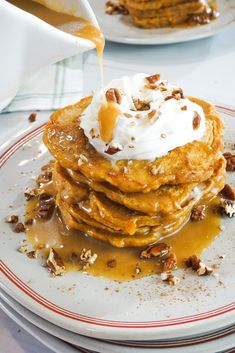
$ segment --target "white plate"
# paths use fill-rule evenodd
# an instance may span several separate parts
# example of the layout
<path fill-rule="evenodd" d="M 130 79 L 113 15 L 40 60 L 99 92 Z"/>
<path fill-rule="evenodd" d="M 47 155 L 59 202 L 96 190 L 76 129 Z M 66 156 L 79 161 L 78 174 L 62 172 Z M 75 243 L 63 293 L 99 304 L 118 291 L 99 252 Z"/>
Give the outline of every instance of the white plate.
<path fill-rule="evenodd" d="M 198 353 L 202 352 L 213 353 L 230 349 L 235 347 L 235 325 L 223 329 L 219 332 L 210 333 L 199 337 L 192 337 L 184 340 L 154 341 L 142 342 L 138 341 L 134 342 L 130 341 L 116 341 L 114 342 L 94 339 L 76 334 L 52 324 L 29 311 L 0 289 L 0 300 L 4 306 L 4 302 L 20 315 L 29 322 L 50 334 L 74 345 L 81 349 L 85 348 L 93 351 L 97 351 L 101 353 L 149 353 L 149 349 L 153 353 L 158 353 L 164 348 L 164 353 L 181 353 L 182 349 L 186 350 L 190 350 L 190 353 Z"/>
<path fill-rule="evenodd" d="M 136 27 L 128 16 L 112 15 L 112 16 L 105 14 L 105 6 L 106 0 L 89 0 L 90 3 L 95 13 L 102 31 L 106 39 L 110 41 L 127 44 L 146 45 L 166 44 L 184 42 L 194 40 L 211 36 L 235 22 L 235 9 L 234 0 L 218 0 L 220 14 L 219 18 L 207 25 L 193 27 L 191 28 L 175 28 L 153 29 L 143 29 Z"/>
<path fill-rule="evenodd" d="M 78 349 L 67 343 L 47 333 L 43 330 L 33 325 L 33 324 L 18 313 L 10 306 L 4 301 L 0 298 L 0 309 L 1 309 L 14 321 L 27 332 L 32 336 L 35 338 L 45 346 L 51 350 L 56 353 L 85 353 L 85 351 L 78 350 Z M 91 352 L 86 351 L 86 353 L 96 353 L 94 352 L 89 351 Z"/>
<path fill-rule="evenodd" d="M 0 285 L 16 300 L 33 312 L 51 322 L 68 330 L 92 337 L 120 340 L 138 340 L 165 339 L 195 335 L 212 330 L 216 330 L 235 323 L 235 304 L 234 300 L 235 282 L 231 280 L 235 275 L 234 251 L 235 241 L 234 220 L 225 219 L 225 230 L 203 254 L 205 261 L 217 261 L 219 254 L 227 253 L 226 257 L 218 271 L 220 278 L 225 284 L 221 284 L 218 278 L 212 276 L 208 278 L 199 278 L 189 272 L 186 277 L 175 289 L 161 282 L 158 276 L 154 276 L 126 283 L 118 283 L 106 279 L 89 276 L 81 273 L 69 273 L 60 278 L 50 278 L 46 270 L 40 266 L 40 260 L 31 260 L 24 255 L 16 251 L 23 236 L 13 233 L 4 221 L 6 214 L 24 214 L 24 200 L 22 191 L 29 185 L 30 178 L 38 173 L 42 165 L 50 158 L 46 149 L 43 145 L 40 134 L 43 128 L 36 128 L 31 126 L 31 131 L 22 135 L 12 136 L 7 145 L 2 148 L 0 160 L 0 190 L 1 194 L 0 207 L 0 268 L 2 272 L 0 276 Z M 221 107 L 220 111 L 225 120 L 226 130 L 225 135 L 226 141 L 234 142 L 235 126 L 235 110 Z M 11 121 L 12 125 L 17 124 L 18 115 L 15 119 Z M 71 284 L 77 284 L 73 290 L 69 291 Z M 44 118 L 39 115 L 38 121 L 42 123 Z M 182 276 L 184 270 L 180 270 L 177 275 Z M 159 294 L 165 293 L 164 298 Z M 198 290 L 199 285 L 202 289 Z"/>

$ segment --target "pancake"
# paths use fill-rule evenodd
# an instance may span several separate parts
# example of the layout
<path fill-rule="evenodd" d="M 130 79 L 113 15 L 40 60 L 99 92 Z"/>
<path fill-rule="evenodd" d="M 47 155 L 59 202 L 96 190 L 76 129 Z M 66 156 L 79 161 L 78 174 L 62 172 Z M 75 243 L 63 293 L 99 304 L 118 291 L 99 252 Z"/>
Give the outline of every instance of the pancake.
<path fill-rule="evenodd" d="M 157 28 L 169 26 L 175 26 L 180 24 L 189 22 L 192 15 L 195 16 L 199 15 L 198 19 L 198 23 L 202 24 L 210 21 L 213 16 L 213 12 L 205 1 L 199 0 L 154 0 L 124 0 L 123 4 L 127 9 L 135 24 L 143 28 Z M 204 20 L 200 20 L 200 16 L 202 16 Z"/>
<path fill-rule="evenodd" d="M 63 167 L 74 171 L 78 171 L 87 178 L 99 183 L 108 183 L 123 192 L 149 192 L 157 189 L 163 185 L 175 185 L 189 183 L 198 183 L 207 180 L 213 175 L 215 166 L 218 158 L 222 153 L 223 145 L 222 139 L 223 133 L 223 124 L 219 116 L 211 104 L 195 98 L 189 98 L 198 104 L 203 108 L 206 118 L 206 133 L 201 141 L 194 141 L 183 146 L 175 148 L 166 155 L 157 159 L 152 162 L 145 160 L 135 160 L 131 161 L 125 160 L 119 160 L 114 166 L 111 161 L 105 158 L 97 152 L 89 142 L 83 131 L 80 127 L 80 120 L 83 112 L 90 103 L 93 97 L 87 97 L 76 104 L 62 109 L 52 114 L 50 121 L 45 128 L 44 137 L 44 142 L 53 156 L 59 163 Z M 159 172 L 152 174 L 153 169 Z"/>
<path fill-rule="evenodd" d="M 52 173 L 52 181 L 56 206 L 67 229 L 76 230 L 90 237 L 107 242 L 116 247 L 142 247 L 153 243 L 178 231 L 189 219 L 193 208 L 199 203 L 205 203 L 218 194 L 224 185 L 225 175 L 225 161 L 222 154 L 223 146 L 223 124 L 213 105 L 199 99 L 191 97 L 189 99 L 202 107 L 205 117 L 206 128 L 202 138 L 171 150 L 167 154 L 152 161 L 148 160 L 118 160 L 114 163 L 109 159 L 97 152 L 89 141 L 80 125 L 86 109 L 92 102 L 92 97 L 87 97 L 74 105 L 66 107 L 52 114 L 50 121 L 46 126 L 43 138 L 45 143 L 55 160 L 50 166 Z"/>
<path fill-rule="evenodd" d="M 139 246 L 139 244 L 145 245 L 157 240 L 177 230 L 177 228 L 186 222 L 193 207 L 197 203 L 199 198 L 205 199 L 217 194 L 223 186 L 225 162 L 222 157 L 218 162 L 218 167 L 213 178 L 196 186 L 193 191 L 188 192 L 187 199 L 181 207 L 177 202 L 178 193 L 174 192 L 177 187 L 172 187 L 171 197 L 166 198 L 165 202 L 170 199 L 176 205 L 172 212 L 166 215 L 156 213 L 155 216 L 151 216 L 133 211 L 110 200 L 102 193 L 97 193 L 85 184 L 74 183 L 62 168 L 55 162 L 53 169 L 53 181 L 56 192 L 56 203 L 67 228 L 73 229 L 77 229 L 97 239 L 107 241 L 113 245 L 120 247 L 127 246 Z"/>

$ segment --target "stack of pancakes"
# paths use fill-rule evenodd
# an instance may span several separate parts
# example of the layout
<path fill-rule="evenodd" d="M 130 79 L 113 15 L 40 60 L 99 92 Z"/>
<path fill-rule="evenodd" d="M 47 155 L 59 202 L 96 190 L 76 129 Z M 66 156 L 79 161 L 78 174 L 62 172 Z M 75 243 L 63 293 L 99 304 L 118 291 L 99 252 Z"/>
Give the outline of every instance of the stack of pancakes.
<path fill-rule="evenodd" d="M 218 193 L 224 187 L 225 171 L 225 162 L 222 154 L 223 142 L 223 125 L 220 118 L 212 105 L 198 99 L 189 98 L 193 101 L 202 106 L 206 117 L 206 133 L 201 141 L 194 141 L 171 151 L 166 155 L 152 162 L 147 160 L 121 160 L 114 163 L 97 152 L 89 142 L 80 125 L 80 119 L 84 119 L 82 114 L 93 98 L 87 97 L 76 104 L 57 111 L 51 117 L 51 121 L 47 124 L 44 135 L 44 142 L 54 157 L 53 170 L 53 180 L 56 197 L 56 204 L 67 228 L 78 230 L 91 237 L 103 240 L 117 247 L 141 247 L 155 242 L 161 238 L 175 232 L 189 219 L 193 207 L 198 203 L 205 202 Z"/>
<path fill-rule="evenodd" d="M 121 3 L 126 7 L 130 14 L 134 22 L 139 26 L 145 28 L 156 28 L 169 26 L 173 26 L 187 22 L 191 15 L 195 15 L 205 13 L 208 7 L 206 1 L 200 0 L 122 0 Z"/>

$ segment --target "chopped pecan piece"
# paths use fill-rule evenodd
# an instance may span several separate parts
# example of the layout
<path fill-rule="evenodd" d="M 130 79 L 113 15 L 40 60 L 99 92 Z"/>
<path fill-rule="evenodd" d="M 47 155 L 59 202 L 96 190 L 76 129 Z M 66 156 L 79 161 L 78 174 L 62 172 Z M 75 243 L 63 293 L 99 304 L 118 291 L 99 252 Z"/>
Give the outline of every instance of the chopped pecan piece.
<path fill-rule="evenodd" d="M 228 184 L 226 184 L 221 192 L 222 196 L 226 199 L 228 199 L 234 201 L 235 201 L 235 188 Z"/>
<path fill-rule="evenodd" d="M 197 271 L 200 266 L 200 262 L 201 262 L 200 258 L 198 258 L 198 256 L 194 254 L 195 255 L 190 256 L 186 261 L 185 263 L 187 267 L 191 268 L 196 271 Z"/>
<path fill-rule="evenodd" d="M 115 88 L 111 88 L 107 90 L 105 95 L 106 97 L 107 102 L 114 102 L 118 104 L 121 104 L 122 100 L 121 91 L 120 93 L 119 89 Z"/>
<path fill-rule="evenodd" d="M 94 264 L 98 256 L 96 253 L 92 253 L 91 249 L 86 250 L 85 247 L 82 251 L 81 255 L 80 256 L 80 260 L 84 263 L 84 267 L 82 268 L 86 268 L 89 267 Z"/>
<path fill-rule="evenodd" d="M 16 223 L 14 229 L 14 230 L 16 233 L 20 233 L 25 231 L 25 228 L 23 223 L 19 222 L 20 223 Z"/>
<path fill-rule="evenodd" d="M 36 196 L 36 192 L 35 189 L 26 188 L 24 194 L 24 195 L 26 199 L 26 201 L 28 201 Z"/>
<path fill-rule="evenodd" d="M 163 174 L 164 173 L 164 169 L 161 165 L 157 167 L 153 167 L 151 170 L 151 174 L 155 175 L 159 174 Z"/>
<path fill-rule="evenodd" d="M 192 221 L 199 221 L 205 218 L 205 212 L 204 214 L 206 207 L 205 205 L 200 205 L 198 206 L 197 206 L 192 209 L 191 218 Z"/>
<path fill-rule="evenodd" d="M 117 261 L 114 259 L 107 261 L 107 266 L 110 268 L 115 268 L 117 265 Z"/>
<path fill-rule="evenodd" d="M 220 207 L 222 211 L 222 213 L 223 213 L 229 217 L 230 218 L 235 217 L 235 201 L 223 199 L 221 199 L 220 206 Z"/>
<path fill-rule="evenodd" d="M 137 111 L 145 111 L 150 109 L 150 102 L 147 101 L 143 101 L 139 99 L 133 99 L 133 102 Z"/>
<path fill-rule="evenodd" d="M 65 268 L 64 264 L 62 260 L 56 251 L 52 248 L 50 248 L 50 250 L 46 263 L 49 270 L 54 276 L 60 276 L 64 274 L 65 272 Z"/>
<path fill-rule="evenodd" d="M 175 254 L 173 253 L 171 253 L 166 259 L 165 261 L 164 259 L 163 266 L 163 272 L 168 272 L 174 269 L 175 267 L 176 269 L 177 263 L 177 259 Z"/>
<path fill-rule="evenodd" d="M 182 111 L 187 111 L 187 106 L 184 106 L 182 107 L 181 108 Z"/>
<path fill-rule="evenodd" d="M 36 259 L 37 257 L 37 251 L 33 250 L 34 251 L 27 252 L 26 256 L 27 254 L 27 258 L 28 257 L 32 259 Z"/>
<path fill-rule="evenodd" d="M 32 218 L 27 219 L 24 223 L 26 225 L 32 225 L 34 221 L 34 219 Z"/>
<path fill-rule="evenodd" d="M 38 176 L 36 181 L 38 184 L 42 184 L 47 183 L 52 179 L 52 171 L 50 170 L 46 170 Z"/>
<path fill-rule="evenodd" d="M 156 74 L 146 77 L 146 79 L 150 84 L 154 84 L 155 82 L 159 81 L 161 77 L 160 74 Z"/>
<path fill-rule="evenodd" d="M 139 275 L 142 271 L 139 265 L 140 264 L 136 264 L 135 269 L 135 274 Z"/>
<path fill-rule="evenodd" d="M 202 25 L 207 24 L 212 20 L 218 17 L 218 15 L 219 15 L 217 11 L 211 8 L 207 8 L 205 11 L 197 14 L 189 14 L 188 18 L 188 22 L 190 23 L 194 23 Z"/>
<path fill-rule="evenodd" d="M 18 248 L 18 251 L 21 253 L 27 253 L 28 249 L 26 245 L 24 246 L 20 246 L 22 247 Z"/>
<path fill-rule="evenodd" d="M 89 132 L 90 135 L 92 139 L 100 137 L 99 136 L 99 134 L 97 134 L 94 128 L 91 128 Z"/>
<path fill-rule="evenodd" d="M 106 7 L 105 13 L 109 15 L 119 15 L 117 14 L 123 15 L 127 15 L 128 13 L 128 11 L 123 5 L 117 4 L 111 1 L 107 1 L 105 5 Z"/>
<path fill-rule="evenodd" d="M 155 245 L 151 246 L 144 250 L 140 253 L 140 258 L 143 259 L 148 259 L 154 257 L 162 258 L 168 255 L 168 254 L 170 250 L 170 246 L 164 243 L 158 243 Z"/>
<path fill-rule="evenodd" d="M 80 166 L 84 163 L 87 163 L 88 161 L 88 159 L 85 155 L 81 154 L 80 155 L 78 161 L 78 166 Z"/>
<path fill-rule="evenodd" d="M 195 111 L 194 113 L 193 122 L 193 129 L 196 130 L 200 127 L 201 119 L 200 115 Z"/>
<path fill-rule="evenodd" d="M 37 113 L 34 112 L 30 114 L 28 118 L 29 122 L 33 123 L 34 122 L 35 122 L 37 117 Z"/>
<path fill-rule="evenodd" d="M 208 275 L 212 274 L 213 270 L 213 269 L 205 265 L 198 256 L 194 254 L 187 259 L 185 263 L 187 267 L 191 268 L 200 276 L 204 275 Z"/>
<path fill-rule="evenodd" d="M 227 152 L 223 154 L 223 155 L 226 160 L 226 170 L 229 171 L 235 171 L 235 155 L 230 153 L 231 152 Z"/>
<path fill-rule="evenodd" d="M 118 147 L 113 146 L 109 146 L 107 150 L 104 152 L 110 155 L 113 155 L 119 152 L 120 151 L 122 150 Z"/>
<path fill-rule="evenodd" d="M 44 219 L 48 219 L 51 216 L 55 206 L 54 199 L 51 195 L 44 193 L 39 195 L 39 202 L 37 210 L 37 217 Z"/>
<path fill-rule="evenodd" d="M 171 96 L 164 97 L 166 98 L 163 100 L 167 101 L 174 98 L 171 94 Z"/>
<path fill-rule="evenodd" d="M 178 90 L 174 90 L 172 93 L 173 98 L 177 100 L 179 100 L 183 98 L 184 98 L 183 90 L 179 88 Z"/>
<path fill-rule="evenodd" d="M 152 110 L 152 111 L 148 113 L 148 117 L 151 122 L 157 121 L 156 120 L 159 116 L 159 112 L 156 110 Z"/>
<path fill-rule="evenodd" d="M 164 272 L 162 274 L 161 272 L 161 277 L 162 281 L 167 283 L 171 285 L 177 285 L 180 281 L 180 279 L 174 275 L 170 273 Z"/>
<path fill-rule="evenodd" d="M 200 266 L 198 270 L 197 269 L 197 273 L 199 276 L 210 275 L 211 275 L 213 271 L 213 269 L 205 265 L 204 263 L 200 262 Z"/>
<path fill-rule="evenodd" d="M 54 209 L 54 205 L 50 204 L 41 204 L 38 209 L 37 211 L 37 215 L 39 218 L 46 219 L 50 217 L 48 216 L 50 216 L 53 209 Z"/>
<path fill-rule="evenodd" d="M 12 223 L 17 223 L 19 219 L 20 218 L 16 215 L 10 215 L 12 216 L 8 216 L 6 219 L 6 222 L 9 223 L 14 224 Z"/>

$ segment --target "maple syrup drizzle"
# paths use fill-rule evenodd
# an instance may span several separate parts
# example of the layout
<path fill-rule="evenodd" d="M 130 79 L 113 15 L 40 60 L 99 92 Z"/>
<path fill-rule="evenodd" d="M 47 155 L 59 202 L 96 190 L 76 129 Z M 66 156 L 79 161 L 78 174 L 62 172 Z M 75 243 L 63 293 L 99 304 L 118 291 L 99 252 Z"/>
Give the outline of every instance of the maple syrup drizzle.
<path fill-rule="evenodd" d="M 107 101 L 105 100 L 102 105 L 98 113 L 99 125 L 100 136 L 102 140 L 106 143 L 110 143 L 113 137 L 113 132 L 116 125 L 116 123 L 121 113 L 120 109 L 117 103 L 111 101 Z"/>

